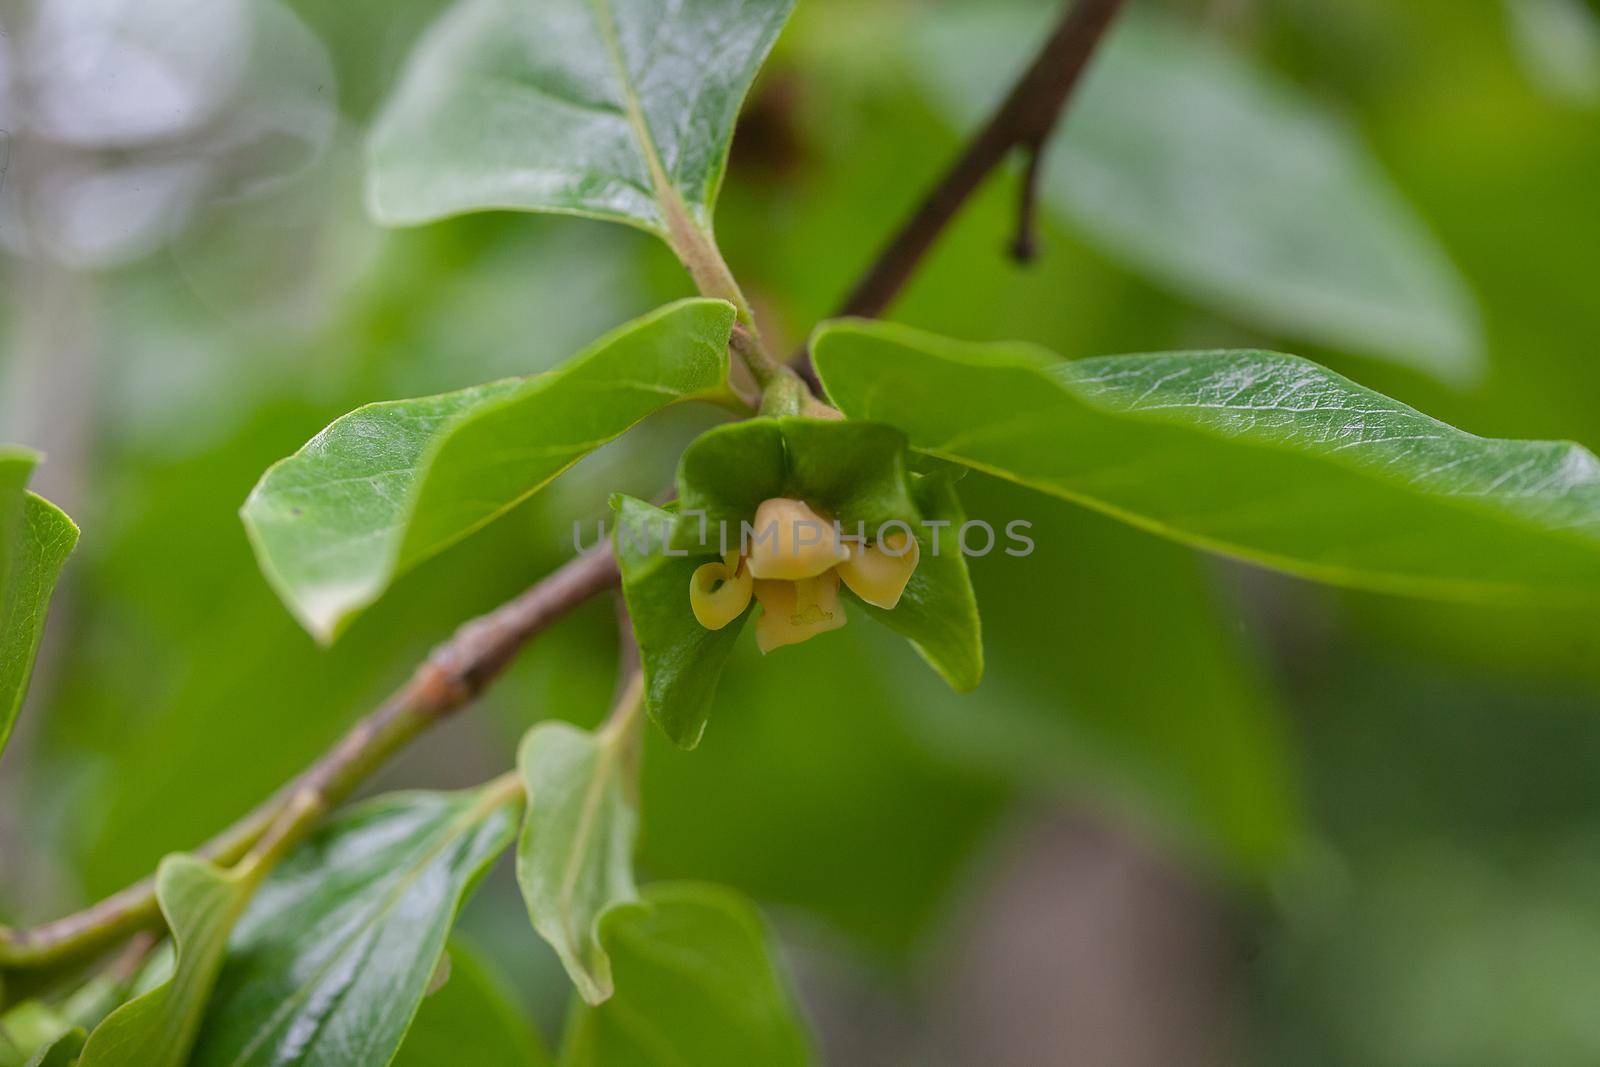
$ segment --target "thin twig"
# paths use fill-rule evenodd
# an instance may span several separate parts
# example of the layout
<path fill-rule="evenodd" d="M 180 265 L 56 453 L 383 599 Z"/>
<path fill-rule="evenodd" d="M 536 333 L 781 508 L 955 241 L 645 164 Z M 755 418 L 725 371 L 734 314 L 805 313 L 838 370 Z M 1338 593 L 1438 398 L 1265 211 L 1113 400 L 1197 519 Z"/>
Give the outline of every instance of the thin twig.
<path fill-rule="evenodd" d="M 1032 262 L 1038 252 L 1037 225 L 1037 202 L 1045 140 L 1040 140 L 1024 147 L 1027 154 L 1026 168 L 1019 191 L 1019 200 L 1015 235 L 1010 250 L 1013 259 L 1018 263 L 1025 264 Z"/>
<path fill-rule="evenodd" d="M 892 303 L 953 217 L 986 177 L 1018 146 L 1041 149 L 1058 121 L 1084 68 L 1124 0 L 1077 0 L 1068 9 L 1035 58 L 1005 100 L 854 287 L 838 314 L 844 316 L 877 317 Z"/>
<path fill-rule="evenodd" d="M 345 798 L 373 770 L 422 731 L 477 698 L 527 641 L 594 594 L 618 584 L 619 576 L 615 560 L 607 545 L 575 558 L 493 612 L 463 624 L 450 639 L 436 648 L 408 682 L 347 732 L 341 741 L 270 799 L 197 850 L 200 855 L 227 865 L 243 857 L 277 820 L 291 798 L 311 792 L 329 809 Z M 0 929 L 0 968 L 38 967 L 86 954 L 158 921 L 153 879 L 147 878 L 77 913 L 29 930 Z"/>

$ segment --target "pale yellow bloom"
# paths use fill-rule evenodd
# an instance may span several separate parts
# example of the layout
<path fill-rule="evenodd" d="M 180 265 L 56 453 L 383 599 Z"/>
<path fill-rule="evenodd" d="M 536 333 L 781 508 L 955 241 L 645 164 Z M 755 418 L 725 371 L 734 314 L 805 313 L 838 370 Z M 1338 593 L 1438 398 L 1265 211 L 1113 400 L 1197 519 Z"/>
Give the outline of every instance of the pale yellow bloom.
<path fill-rule="evenodd" d="M 757 510 L 748 556 L 735 547 L 721 562 L 705 563 L 691 577 L 690 600 L 696 619 L 709 630 L 721 629 L 743 614 L 753 596 L 763 608 L 756 622 L 757 645 L 763 653 L 842 627 L 847 619 L 838 593 L 841 581 L 866 603 L 891 611 L 898 604 L 920 560 L 920 545 L 905 531 L 889 532 L 878 545 L 846 546 L 834 526 L 803 501 L 775 497 L 763 502 Z"/>
<path fill-rule="evenodd" d="M 691 607 L 699 624 L 711 630 L 718 630 L 729 624 L 742 614 L 751 599 L 753 580 L 750 570 L 735 549 L 724 561 L 707 563 L 696 569 L 691 579 Z"/>
<path fill-rule="evenodd" d="M 841 542 L 832 522 L 823 518 L 803 501 L 786 498 L 773 498 L 765 501 L 758 507 L 749 544 L 749 567 L 755 579 L 778 579 L 792 581 L 819 576 L 848 558 L 848 551 Z"/>
<path fill-rule="evenodd" d="M 852 548 L 849 559 L 837 566 L 837 573 L 847 587 L 865 602 L 886 610 L 892 610 L 898 603 L 920 560 L 920 544 L 904 531 L 891 531 L 876 545 Z"/>
<path fill-rule="evenodd" d="M 755 596 L 764 609 L 756 621 L 757 646 L 764 654 L 784 645 L 799 643 L 819 634 L 843 627 L 847 619 L 838 595 L 840 579 L 834 570 L 824 574 L 796 581 L 774 580 L 758 580 L 755 584 Z"/>

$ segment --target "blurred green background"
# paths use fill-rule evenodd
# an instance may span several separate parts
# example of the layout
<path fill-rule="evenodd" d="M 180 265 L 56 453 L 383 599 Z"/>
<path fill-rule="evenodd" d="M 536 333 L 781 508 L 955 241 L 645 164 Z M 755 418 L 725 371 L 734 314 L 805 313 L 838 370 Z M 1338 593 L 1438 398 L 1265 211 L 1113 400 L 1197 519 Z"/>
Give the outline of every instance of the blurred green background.
<path fill-rule="evenodd" d="M 644 873 L 716 879 L 748 890 L 776 920 L 825 1053 L 834 1064 L 1035 1064 L 1560 1065 L 1600 1061 L 1600 628 L 1582 614 L 1464 607 L 1330 591 L 1191 553 L 1094 515 L 972 475 L 961 488 L 971 514 L 1033 521 L 1037 555 L 975 563 L 990 671 L 976 694 L 952 697 L 904 645 L 866 622 L 763 660 L 747 638 L 724 682 L 706 743 L 688 754 L 653 739 L 644 766 Z M 414 40 L 443 5 L 418 0 L 143 4 L 184 31 L 136 92 L 105 90 L 131 4 L 52 0 L 11 14 L 0 60 L 5 298 L 0 316 L 0 435 L 49 452 L 35 487 L 68 508 L 85 532 L 65 575 L 23 725 L 0 767 L 0 918 L 39 921 L 121 886 L 246 810 L 397 684 L 429 646 L 560 563 L 617 489 L 648 497 L 669 480 L 678 449 L 719 414 L 676 410 L 601 451 L 516 513 L 411 574 L 331 650 L 315 648 L 260 579 L 235 511 L 262 470 L 352 406 L 546 369 L 604 329 L 689 290 L 676 262 L 649 237 L 598 223 L 500 214 L 387 233 L 365 221 L 360 142 Z M 1134 0 L 1182 48 L 1223 49 L 1232 66 L 1198 68 L 1199 88 L 1242 69 L 1275 88 L 1261 106 L 1290 127 L 1239 121 L 1216 173 L 1145 144 L 1139 174 L 1182 193 L 1293 155 L 1294 107 L 1321 117 L 1383 188 L 1400 255 L 1437 256 L 1458 348 L 1420 360 L 1362 344 L 1359 308 L 1311 330 L 1169 268 L 1065 196 L 1050 198 L 1040 259 L 1024 268 L 1006 258 L 1018 175 L 998 174 L 949 231 L 892 317 L 968 339 L 1031 339 L 1070 357 L 1187 347 L 1260 346 L 1301 353 L 1469 431 L 1600 444 L 1600 16 L 1578 0 Z M 802 0 L 742 120 L 717 222 L 724 251 L 780 345 L 800 343 L 926 188 L 1030 46 L 1054 5 Z M 597 601 L 539 639 L 483 702 L 407 755 L 374 786 L 470 784 L 505 769 L 520 731 L 543 717 L 597 722 L 614 685 L 613 608 Z M 463 935 L 493 956 L 547 1035 L 564 1015 L 565 982 L 502 870 L 469 906 Z M 1393 262 L 1347 263 L 1298 228 L 1342 203 L 1262 181 L 1221 231 L 1258 234 L 1360 282 L 1399 270 Z M 1139 78 L 1122 74 L 1064 134 L 1051 187 L 1067 188 L 1106 117 L 1143 115 Z M 1198 138 L 1231 86 L 1190 97 Z"/>

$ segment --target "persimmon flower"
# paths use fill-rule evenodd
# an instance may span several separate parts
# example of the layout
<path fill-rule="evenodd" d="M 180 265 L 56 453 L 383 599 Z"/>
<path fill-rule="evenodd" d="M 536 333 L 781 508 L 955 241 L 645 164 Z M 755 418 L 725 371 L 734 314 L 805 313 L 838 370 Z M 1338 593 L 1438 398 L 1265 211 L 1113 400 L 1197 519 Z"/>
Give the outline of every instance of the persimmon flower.
<path fill-rule="evenodd" d="M 748 542 L 729 552 L 722 561 L 703 564 L 693 574 L 690 585 L 690 603 L 697 621 L 708 629 L 721 629 L 742 615 L 753 595 L 763 609 L 756 621 L 757 644 L 763 653 L 842 627 L 847 619 L 838 593 L 841 582 L 865 602 L 891 611 L 898 603 L 920 559 L 920 546 L 906 531 L 890 531 L 874 544 L 846 544 L 835 525 L 800 500 L 772 497 L 759 506 Z"/>

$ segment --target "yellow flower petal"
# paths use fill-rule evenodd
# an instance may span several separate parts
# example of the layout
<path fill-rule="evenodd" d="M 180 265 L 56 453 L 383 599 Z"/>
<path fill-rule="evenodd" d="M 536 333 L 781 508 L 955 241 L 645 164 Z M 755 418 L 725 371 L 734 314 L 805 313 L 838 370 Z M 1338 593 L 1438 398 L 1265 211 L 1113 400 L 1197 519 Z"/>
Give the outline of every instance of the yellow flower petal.
<path fill-rule="evenodd" d="M 749 604 L 752 594 L 753 579 L 748 568 L 721 562 L 709 562 L 697 568 L 691 577 L 690 596 L 692 612 L 703 627 L 713 630 L 721 629 L 739 617 Z"/>
<path fill-rule="evenodd" d="M 764 608 L 756 620 L 757 645 L 764 654 L 784 645 L 799 643 L 819 634 L 843 627 L 847 620 L 838 596 L 839 577 L 831 571 L 822 575 L 796 581 L 760 580 L 755 581 L 755 596 Z"/>
<path fill-rule="evenodd" d="M 849 557 L 832 522 L 823 518 L 802 501 L 786 498 L 773 498 L 765 501 L 758 508 L 748 546 L 750 571 L 756 579 L 787 580 L 792 581 L 820 576 Z"/>
<path fill-rule="evenodd" d="M 837 571 L 846 586 L 865 602 L 889 611 L 896 606 L 920 560 L 920 544 L 903 531 L 891 531 L 879 544 L 851 550 L 850 560 L 839 564 Z"/>

